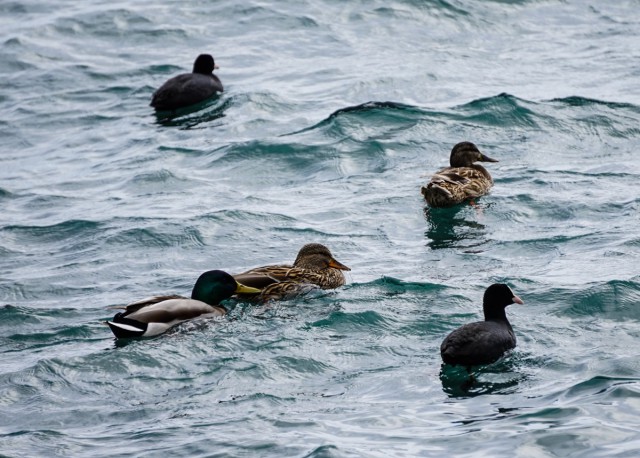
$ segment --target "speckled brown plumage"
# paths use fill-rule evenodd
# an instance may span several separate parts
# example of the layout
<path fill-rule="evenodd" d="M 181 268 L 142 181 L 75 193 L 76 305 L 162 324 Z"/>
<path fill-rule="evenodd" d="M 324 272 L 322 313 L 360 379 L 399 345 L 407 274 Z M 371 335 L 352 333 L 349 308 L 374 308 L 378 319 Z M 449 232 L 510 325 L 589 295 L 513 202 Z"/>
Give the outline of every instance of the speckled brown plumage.
<path fill-rule="evenodd" d="M 468 142 L 460 142 L 453 147 L 450 158 L 450 166 L 439 171 L 433 175 L 429 183 L 421 188 L 424 198 L 431 207 L 446 207 L 455 205 L 472 198 L 479 197 L 487 193 L 493 184 L 492 177 L 484 167 L 473 163 L 477 161 L 490 162 L 498 162 L 497 160 L 487 157 L 479 151 L 475 144 Z"/>
<path fill-rule="evenodd" d="M 312 243 L 303 246 L 300 250 L 296 259 L 292 265 L 271 265 L 255 268 L 233 276 L 240 283 L 263 290 L 256 300 L 262 301 L 286 299 L 308 291 L 316 287 L 324 289 L 333 289 L 345 284 L 345 278 L 343 272 L 351 269 L 336 260 L 326 246 L 316 243 Z"/>

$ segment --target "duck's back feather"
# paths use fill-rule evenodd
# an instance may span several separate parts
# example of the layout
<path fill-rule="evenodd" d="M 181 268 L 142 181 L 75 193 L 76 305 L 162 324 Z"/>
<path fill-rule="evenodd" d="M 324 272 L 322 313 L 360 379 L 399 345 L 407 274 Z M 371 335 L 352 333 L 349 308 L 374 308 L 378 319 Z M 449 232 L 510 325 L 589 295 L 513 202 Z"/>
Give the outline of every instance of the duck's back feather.
<path fill-rule="evenodd" d="M 125 316 L 130 319 L 148 323 L 167 323 L 184 321 L 190 319 L 206 314 L 217 314 L 222 315 L 226 312 L 220 307 L 215 307 L 197 300 L 184 298 L 172 298 L 139 308 L 133 312 L 126 312 Z"/>
<path fill-rule="evenodd" d="M 155 296 L 128 305 L 125 312 L 116 314 L 112 320 L 107 322 L 112 331 L 117 338 L 142 337 L 148 337 L 158 335 L 163 333 L 173 326 L 190 319 L 202 316 L 222 316 L 226 314 L 226 310 L 222 307 L 211 306 L 203 302 L 178 296 Z"/>
<path fill-rule="evenodd" d="M 275 283 L 266 287 L 260 294 L 258 299 L 262 302 L 267 302 L 273 300 L 288 300 L 308 293 L 312 291 L 320 289 L 319 285 L 308 283 L 302 283 L 294 281 L 285 281 L 283 282 Z"/>
<path fill-rule="evenodd" d="M 268 265 L 270 266 L 265 266 L 254 268 L 240 274 L 232 276 L 237 279 L 241 276 L 248 276 L 252 275 L 259 276 L 267 276 L 279 281 L 283 281 L 292 276 L 298 275 L 305 271 L 305 269 L 301 269 L 290 265 Z"/>
<path fill-rule="evenodd" d="M 243 285 L 259 289 L 263 289 L 274 283 L 279 283 L 281 280 L 271 275 L 253 272 L 247 272 L 241 274 L 233 275 L 235 280 Z"/>
<path fill-rule="evenodd" d="M 334 288 L 344 284 L 344 277 L 338 269 L 326 269 L 320 272 L 316 272 L 308 269 L 287 265 L 272 265 L 255 268 L 240 274 L 233 275 L 235 279 L 242 284 L 263 290 L 259 295 L 242 295 L 242 297 L 261 302 L 266 302 L 272 300 L 287 300 L 319 288 Z"/>
<path fill-rule="evenodd" d="M 467 199 L 478 197 L 486 194 L 493 184 L 491 177 L 484 169 L 480 170 L 480 166 L 476 165 L 473 167 L 451 167 L 443 169 L 438 172 L 433 176 L 428 184 L 421 189 L 423 195 L 430 206 L 435 207 L 443 207 L 455 205 L 460 203 Z"/>
<path fill-rule="evenodd" d="M 331 268 L 316 272 L 308 269 L 286 265 L 273 265 L 269 266 L 259 267 L 240 274 L 234 275 L 234 278 L 241 283 L 246 285 L 258 288 L 263 288 L 273 283 L 287 281 L 315 284 L 323 288 L 335 288 L 344 284 L 344 276 L 340 270 Z M 261 282 L 264 286 L 258 286 Z"/>
<path fill-rule="evenodd" d="M 128 304 L 124 308 L 128 314 L 132 313 L 144 307 L 150 306 L 163 301 L 173 299 L 188 299 L 184 297 L 179 295 L 160 295 L 148 297 Z"/>

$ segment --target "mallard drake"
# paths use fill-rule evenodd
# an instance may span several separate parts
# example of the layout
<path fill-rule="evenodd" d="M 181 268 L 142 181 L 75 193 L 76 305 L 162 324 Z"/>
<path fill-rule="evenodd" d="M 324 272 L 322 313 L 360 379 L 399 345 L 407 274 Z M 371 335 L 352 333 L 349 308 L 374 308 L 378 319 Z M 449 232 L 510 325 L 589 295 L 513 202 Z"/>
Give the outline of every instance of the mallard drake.
<path fill-rule="evenodd" d="M 112 320 L 106 322 L 117 338 L 142 337 L 148 337 L 158 335 L 163 333 L 176 324 L 204 315 L 213 316 L 223 316 L 228 312 L 219 303 L 236 293 L 259 294 L 260 290 L 240 284 L 228 273 L 218 270 L 211 270 L 200 275 L 193 288 L 191 298 L 176 295 L 160 296 L 155 296 L 131 303 L 124 307 L 124 312 L 117 313 Z"/>
<path fill-rule="evenodd" d="M 450 158 L 450 166 L 439 171 L 432 177 L 429 183 L 420 189 L 428 204 L 432 207 L 446 207 L 458 204 L 468 199 L 479 197 L 487 193 L 493 184 L 492 177 L 483 166 L 473 163 L 478 161 L 487 162 L 499 162 L 489 157 L 480 152 L 476 145 L 470 142 L 460 142 L 453 147 Z"/>
<path fill-rule="evenodd" d="M 290 298 L 316 288 L 327 289 L 333 289 L 345 284 L 345 278 L 343 272 L 352 270 L 336 260 L 326 246 L 318 243 L 311 243 L 303 246 L 299 251 L 293 265 L 270 265 L 252 269 L 233 276 L 237 281 L 245 285 L 262 290 L 261 294 L 256 299 L 260 301 L 277 300 Z"/>
<path fill-rule="evenodd" d="M 470 366 L 490 364 L 496 361 L 508 350 L 516 347 L 516 338 L 511 325 L 506 317 L 505 308 L 512 303 L 524 304 L 522 300 L 505 284 L 493 284 L 486 289 L 483 300 L 484 321 L 469 323 L 451 332 L 443 341 L 440 350 L 442 359 L 446 364 L 466 366 L 469 371 Z"/>
<path fill-rule="evenodd" d="M 150 105 L 160 111 L 167 111 L 187 107 L 204 101 L 212 96 L 217 92 L 223 92 L 223 87 L 219 78 L 211 72 L 219 67 L 215 65 L 213 57 L 208 54 L 201 54 L 195 60 L 192 73 L 186 73 L 173 77 L 164 83 L 158 90 L 154 92 Z"/>

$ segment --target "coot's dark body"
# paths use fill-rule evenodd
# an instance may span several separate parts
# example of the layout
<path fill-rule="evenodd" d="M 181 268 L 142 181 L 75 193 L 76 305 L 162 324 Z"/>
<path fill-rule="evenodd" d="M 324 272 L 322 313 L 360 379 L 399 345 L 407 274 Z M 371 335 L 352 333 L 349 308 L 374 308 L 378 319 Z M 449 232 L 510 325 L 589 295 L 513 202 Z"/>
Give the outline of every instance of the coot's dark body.
<path fill-rule="evenodd" d="M 512 303 L 524 303 L 521 299 L 513 293 L 507 285 L 501 284 L 493 284 L 485 292 L 483 302 L 485 321 L 467 324 L 451 332 L 444 340 L 441 345 L 441 356 L 443 361 L 448 364 L 455 365 L 471 366 L 488 364 L 496 362 L 506 351 L 516 347 L 516 338 L 512 328 L 506 316 L 505 308 Z"/>
<path fill-rule="evenodd" d="M 172 78 L 165 82 L 153 95 L 152 100 L 150 105 L 157 110 L 166 111 L 174 110 L 187 107 L 204 101 L 216 94 L 216 92 L 223 92 L 223 87 L 219 78 L 211 72 L 216 68 L 212 55 L 203 54 L 197 57 L 194 63 L 193 72 L 179 75 Z"/>

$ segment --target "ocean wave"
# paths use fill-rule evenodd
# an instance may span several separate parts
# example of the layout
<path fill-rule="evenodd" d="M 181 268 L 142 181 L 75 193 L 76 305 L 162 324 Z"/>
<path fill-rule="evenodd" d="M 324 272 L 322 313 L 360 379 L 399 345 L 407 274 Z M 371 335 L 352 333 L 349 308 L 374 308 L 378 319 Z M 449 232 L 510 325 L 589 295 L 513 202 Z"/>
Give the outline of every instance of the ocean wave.
<path fill-rule="evenodd" d="M 381 102 L 373 101 L 336 110 L 323 120 L 309 127 L 282 135 L 287 136 L 307 134 L 311 132 L 320 131 L 324 136 L 335 138 L 358 135 L 358 130 L 373 131 L 377 128 L 376 137 L 381 135 L 381 129 L 390 133 L 395 132 L 394 127 L 400 127 L 404 130 L 423 124 L 442 123 L 450 124 L 461 123 L 474 126 L 509 127 L 538 131 L 548 127 L 560 127 L 568 124 L 564 113 L 554 112 L 553 107 L 559 102 L 564 103 L 568 106 L 583 107 L 595 102 L 576 104 L 577 100 L 591 100 L 576 97 L 535 102 L 517 97 L 507 93 L 501 93 L 494 96 L 481 98 L 443 110 L 437 110 L 390 101 Z M 626 111 L 630 115 L 637 116 L 638 108 L 629 104 L 598 102 L 606 106 Z M 609 133 L 616 133 L 613 124 L 603 117 L 600 128 L 609 127 Z M 635 135 L 635 129 L 631 126 L 623 132 Z M 622 112 L 617 114 L 623 121 L 626 114 Z"/>
<path fill-rule="evenodd" d="M 0 199 L 10 199 L 8 198 L 14 197 L 14 194 L 8 190 L 3 188 L 0 188 Z"/>
<path fill-rule="evenodd" d="M 369 310 L 362 312 L 350 312 L 336 311 L 330 314 L 327 318 L 321 319 L 310 324 L 311 327 L 318 328 L 327 328 L 333 331 L 348 334 L 355 332 L 360 332 L 365 329 L 369 332 L 375 332 L 374 329 L 388 329 L 393 326 L 393 322 L 376 311 Z"/>
<path fill-rule="evenodd" d="M 141 227 L 123 228 L 113 232 L 106 236 L 105 241 L 106 245 L 145 247 L 173 247 L 177 246 L 190 247 L 202 247 L 206 245 L 202 234 L 197 228 L 180 224 L 169 224 L 156 227 Z"/>
<path fill-rule="evenodd" d="M 502 93 L 495 96 L 485 98 L 477 99 L 463 105 L 454 108 L 453 111 L 456 115 L 457 120 L 472 123 L 476 125 L 485 125 L 507 127 L 518 127 L 522 128 L 535 129 L 539 128 L 539 119 L 543 116 L 539 113 L 537 113 L 531 108 L 534 104 L 506 93 Z"/>
<path fill-rule="evenodd" d="M 3 326 L 18 326 L 22 324 L 36 324 L 41 322 L 42 320 L 38 318 L 38 314 L 32 309 L 24 306 L 15 306 L 8 304 L 0 306 L 0 320 L 3 324 Z"/>
<path fill-rule="evenodd" d="M 383 102 L 370 101 L 362 104 L 342 108 L 330 114 L 328 117 L 314 125 L 292 133 L 284 134 L 286 136 L 303 134 L 311 131 L 320 130 L 330 137 L 341 136 L 345 135 L 350 129 L 355 129 L 359 126 L 374 126 L 383 124 L 388 127 L 391 123 L 402 124 L 415 124 L 419 119 L 419 115 L 425 112 L 421 109 L 413 106 L 389 101 Z"/>
<path fill-rule="evenodd" d="M 265 27 L 272 28 L 275 24 L 279 27 L 290 27 L 313 28 L 318 26 L 317 21 L 310 16 L 293 13 L 289 13 L 283 10 L 270 7 L 266 5 L 252 6 L 237 5 L 233 7 L 233 14 L 243 17 L 239 22 L 243 24 L 251 24 L 251 27 Z"/>
<path fill-rule="evenodd" d="M 44 226 L 26 225 L 8 225 L 0 228 L 0 232 L 5 232 L 19 239 L 24 245 L 50 243 L 56 243 L 64 241 L 71 241 L 75 244 L 77 238 L 81 236 L 90 237 L 98 233 L 103 227 L 100 222 L 87 220 L 74 219 L 64 221 L 56 224 Z"/>
<path fill-rule="evenodd" d="M 425 282 L 405 281 L 401 279 L 388 276 L 384 276 L 366 283 L 358 283 L 351 286 L 354 287 L 362 288 L 369 287 L 375 287 L 376 289 L 385 291 L 391 294 L 408 292 L 417 293 L 423 293 L 441 291 L 448 289 L 446 285 L 435 283 Z"/>
<path fill-rule="evenodd" d="M 131 8 L 119 8 L 94 10 L 88 4 L 89 8 L 77 11 L 76 14 L 67 14 L 66 16 L 58 17 L 50 24 L 45 27 L 43 33 L 47 35 L 76 36 L 76 35 L 102 37 L 110 38 L 119 36 L 125 33 L 131 38 L 135 36 L 138 41 L 149 36 L 154 37 L 157 28 L 154 22 L 144 15 L 137 12 Z M 165 34 L 171 31 L 162 29 Z"/>
<path fill-rule="evenodd" d="M 570 315 L 580 317 L 600 317 L 606 319 L 617 321 L 635 320 L 640 322 L 640 311 L 636 305 L 640 302 L 640 284 L 634 281 L 626 280 L 613 280 L 598 284 L 578 292 L 572 295 L 570 307 L 567 313 Z"/>
<path fill-rule="evenodd" d="M 629 103 L 612 102 L 604 100 L 601 100 L 578 96 L 570 96 L 568 97 L 551 99 L 549 102 L 563 104 L 572 107 L 604 107 L 611 108 L 615 110 L 620 109 L 640 114 L 640 107 Z"/>
<path fill-rule="evenodd" d="M 249 162 L 255 159 L 277 161 L 273 168 L 277 165 L 290 165 L 295 169 L 303 169 L 307 167 L 313 168 L 317 166 L 318 159 L 329 158 L 330 154 L 325 147 L 310 145 L 299 143 L 283 143 L 261 140 L 254 140 L 252 141 L 244 142 L 231 145 L 223 149 L 224 153 L 223 155 L 214 159 L 209 165 L 213 166 L 218 163 L 233 162 L 241 160 Z"/>

